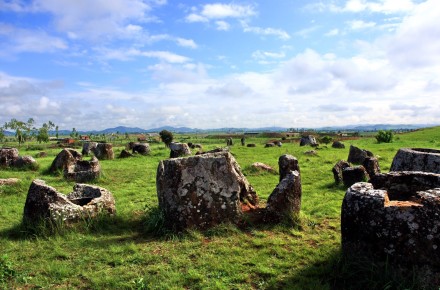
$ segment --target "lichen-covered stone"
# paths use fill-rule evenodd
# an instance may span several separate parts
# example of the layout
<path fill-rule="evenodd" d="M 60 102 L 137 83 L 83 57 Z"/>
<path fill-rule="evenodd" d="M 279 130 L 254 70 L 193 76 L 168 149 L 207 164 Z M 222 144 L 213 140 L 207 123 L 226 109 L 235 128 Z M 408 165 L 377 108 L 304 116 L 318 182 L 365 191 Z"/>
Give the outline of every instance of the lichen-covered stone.
<path fill-rule="evenodd" d="M 342 178 L 344 185 L 344 186 L 349 187 L 357 182 L 368 181 L 369 179 L 368 173 L 362 165 L 357 166 L 347 167 L 342 170 Z"/>
<path fill-rule="evenodd" d="M 259 162 L 255 162 L 250 166 L 253 168 L 259 170 L 266 171 L 271 173 L 275 173 L 276 171 L 270 166 L 266 164 Z"/>
<path fill-rule="evenodd" d="M 64 176 L 66 179 L 71 180 L 78 182 L 87 182 L 99 178 L 101 171 L 101 167 L 98 159 L 94 155 L 90 161 L 82 160 L 78 160 L 74 163 L 73 163 L 68 166 L 63 170 Z"/>
<path fill-rule="evenodd" d="M 12 165 L 14 161 L 18 159 L 19 157 L 19 152 L 17 148 L 0 148 L 0 166 L 4 167 L 8 167 Z"/>
<path fill-rule="evenodd" d="M 37 165 L 37 162 L 33 157 L 29 156 L 19 156 L 12 164 L 12 166 L 18 168 L 29 167 L 33 167 Z"/>
<path fill-rule="evenodd" d="M 302 136 L 300 142 L 300 146 L 304 146 L 308 145 L 313 146 L 317 146 L 318 144 L 314 136 L 310 135 L 306 136 Z"/>
<path fill-rule="evenodd" d="M 297 158 L 291 155 L 285 154 L 281 156 L 280 156 L 278 161 L 279 171 L 280 176 L 279 179 L 280 183 L 291 171 L 296 171 L 300 172 L 300 170 Z"/>
<path fill-rule="evenodd" d="M 128 151 L 124 149 L 123 149 L 120 154 L 119 157 L 120 158 L 126 158 L 131 157 L 134 155 Z"/>
<path fill-rule="evenodd" d="M 267 202 L 266 211 L 266 219 L 271 220 L 281 220 L 287 217 L 292 217 L 299 214 L 301 207 L 301 199 L 302 193 L 300 172 L 296 171 L 290 171 L 280 182 L 273 191 L 269 197 Z"/>
<path fill-rule="evenodd" d="M 0 186 L 5 185 L 12 185 L 16 184 L 21 181 L 17 178 L 9 178 L 5 179 L 0 179 Z"/>
<path fill-rule="evenodd" d="M 370 178 L 381 173 L 379 163 L 377 158 L 373 157 L 366 157 L 364 160 L 363 164 L 362 164 L 366 170 Z"/>
<path fill-rule="evenodd" d="M 371 152 L 367 150 L 361 149 L 352 145 L 350 145 L 349 153 L 347 161 L 351 163 L 358 164 L 363 164 L 364 161 L 366 157 L 374 157 L 374 154 Z"/>
<path fill-rule="evenodd" d="M 193 227 L 203 229 L 224 222 L 240 222 L 242 215 L 241 205 L 245 203 L 255 207 L 258 203 L 258 198 L 254 190 L 242 173 L 238 164 L 233 156 L 228 152 L 203 154 L 184 158 L 176 158 L 160 161 L 157 171 L 156 183 L 159 205 L 165 217 L 166 225 L 171 228 L 178 230 Z"/>
<path fill-rule="evenodd" d="M 344 169 L 349 167 L 352 165 L 348 162 L 343 160 L 341 160 L 337 162 L 332 169 L 332 172 L 334 176 L 335 183 L 338 184 L 342 182 L 343 182 L 343 178 L 342 173 Z"/>
<path fill-rule="evenodd" d="M 60 221 L 71 222 L 79 219 L 95 217 L 98 213 L 110 214 L 114 214 L 116 210 L 114 198 L 108 190 L 95 186 L 83 184 L 76 184 L 73 189 L 73 192 L 66 196 L 56 191 L 56 189 L 48 185 L 42 180 L 35 179 L 31 184 L 28 193 L 25 204 L 23 217 L 25 221 L 34 223 L 43 219 L 48 219 L 56 222 Z"/>
<path fill-rule="evenodd" d="M 92 149 L 96 148 L 98 144 L 98 142 L 85 142 L 84 144 L 83 142 L 82 152 L 80 152 L 84 155 L 90 155 L 92 151 Z"/>
<path fill-rule="evenodd" d="M 64 169 L 72 164 L 76 163 L 77 161 L 82 160 L 82 154 L 71 148 L 65 148 L 56 156 L 51 165 L 49 170 L 52 174 L 58 171 L 63 171 Z"/>
<path fill-rule="evenodd" d="M 187 156 L 187 155 L 191 155 L 191 151 L 189 147 L 186 143 L 179 143 L 173 142 L 169 144 L 170 152 L 170 158 L 175 158 Z"/>
<path fill-rule="evenodd" d="M 96 147 L 92 147 L 91 150 L 95 156 L 97 158 L 100 160 L 110 160 L 114 159 L 114 153 L 112 144 L 108 143 L 98 143 Z"/>
<path fill-rule="evenodd" d="M 138 153 L 142 155 L 148 155 L 151 151 L 150 147 L 148 143 L 134 143 L 132 147 L 132 153 Z"/>
<path fill-rule="evenodd" d="M 396 154 L 393 160 L 390 171 L 422 171 L 427 172 L 440 173 L 440 150 L 431 149 L 423 148 L 400 148 Z"/>
<path fill-rule="evenodd" d="M 342 142 L 338 141 L 334 141 L 332 144 L 332 148 L 336 148 L 341 149 L 345 148 L 345 146 Z"/>
<path fill-rule="evenodd" d="M 347 190 L 342 204 L 341 221 L 342 248 L 345 253 L 361 252 L 386 259 L 394 265 L 405 268 L 411 273 L 413 267 L 428 267 L 432 273 L 430 281 L 440 282 L 440 174 L 416 172 L 391 172 L 387 174 L 379 174 L 372 178 L 376 183 L 356 183 Z"/>

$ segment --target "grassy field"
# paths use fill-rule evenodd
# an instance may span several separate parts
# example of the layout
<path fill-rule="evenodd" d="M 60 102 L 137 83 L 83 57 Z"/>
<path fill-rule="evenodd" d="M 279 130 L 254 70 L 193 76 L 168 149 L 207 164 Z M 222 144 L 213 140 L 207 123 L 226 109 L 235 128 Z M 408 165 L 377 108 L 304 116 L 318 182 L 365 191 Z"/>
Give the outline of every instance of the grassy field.
<path fill-rule="evenodd" d="M 300 223 L 294 225 L 258 226 L 240 229 L 232 225 L 222 225 L 204 232 L 194 230 L 181 234 L 158 235 L 148 230 L 156 217 L 151 215 L 157 208 L 155 178 L 158 161 L 168 158 L 169 150 L 162 144 L 151 144 L 152 152 L 149 156 L 136 156 L 132 158 L 101 161 L 103 176 L 94 183 L 111 191 L 116 199 L 117 213 L 115 217 L 82 222 L 72 227 L 61 227 L 53 232 L 42 229 L 29 229 L 21 226 L 23 208 L 30 183 L 37 178 L 45 180 L 47 184 L 66 194 L 71 191 L 74 183 L 66 181 L 60 176 L 47 174 L 46 171 L 61 148 L 49 148 L 45 145 L 25 144 L 20 147 L 20 155 L 36 156 L 39 151 L 47 151 L 48 157 L 36 158 L 40 168 L 35 171 L 21 171 L 10 169 L 0 169 L 0 178 L 18 177 L 21 181 L 15 186 L 0 186 L 0 288 L 12 288 L 31 289 L 36 288 L 133 289 L 392 289 L 417 288 L 417 281 L 411 278 L 403 279 L 390 271 L 385 263 L 368 260 L 354 261 L 340 257 L 340 209 L 345 190 L 344 186 L 335 186 L 331 169 L 336 162 L 347 157 L 350 144 L 369 150 L 378 156 L 382 172 L 388 172 L 393 158 L 399 147 L 440 148 L 440 127 L 396 136 L 394 143 L 377 144 L 373 137 L 344 141 L 346 149 L 335 149 L 330 146 L 321 146 L 316 157 L 303 154 L 311 147 L 300 147 L 297 142 L 284 143 L 282 147 L 264 148 L 265 138 L 248 138 L 247 142 L 257 144 L 256 148 L 242 147 L 237 137 L 231 150 L 246 176 L 264 203 L 278 182 L 278 175 L 253 171 L 249 166 L 254 162 L 263 162 L 277 169 L 278 156 L 288 153 L 298 158 L 301 172 L 303 194 Z M 223 139 L 206 139 L 178 135 L 174 139 L 203 144 L 206 150 L 226 145 Z M 115 142 L 114 152 L 117 157 L 126 143 Z"/>

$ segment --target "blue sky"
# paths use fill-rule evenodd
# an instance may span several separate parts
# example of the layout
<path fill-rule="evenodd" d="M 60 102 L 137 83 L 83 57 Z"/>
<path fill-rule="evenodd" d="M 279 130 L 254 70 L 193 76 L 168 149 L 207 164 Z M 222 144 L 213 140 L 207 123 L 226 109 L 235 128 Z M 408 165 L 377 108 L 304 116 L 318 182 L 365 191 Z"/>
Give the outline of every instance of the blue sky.
<path fill-rule="evenodd" d="M 314 0 L 228 1 L 120 0 L 36 0 L 32 1 L 0 0 L 0 125 L 13 118 L 25 121 L 32 116 L 38 125 L 50 120 L 63 129 L 102 129 L 121 125 L 151 128 L 167 125 L 200 128 L 281 126 L 286 127 L 311 127 L 387 123 L 440 124 L 440 24 L 440 0 L 346 0 L 324 1 Z"/>

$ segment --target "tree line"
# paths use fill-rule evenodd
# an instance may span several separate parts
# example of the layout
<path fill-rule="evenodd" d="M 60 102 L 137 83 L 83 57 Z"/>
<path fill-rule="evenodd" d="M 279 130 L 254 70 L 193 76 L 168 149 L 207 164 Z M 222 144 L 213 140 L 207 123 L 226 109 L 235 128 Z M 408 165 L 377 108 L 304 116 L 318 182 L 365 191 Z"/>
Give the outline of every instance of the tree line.
<path fill-rule="evenodd" d="M 27 122 L 19 120 L 12 118 L 10 121 L 5 123 L 0 129 L 0 142 L 5 138 L 5 130 L 10 129 L 15 131 L 15 136 L 20 145 L 34 137 L 40 143 L 49 141 L 49 131 L 55 129 L 57 139 L 58 137 L 58 126 L 51 121 L 46 122 L 48 123 L 43 123 L 40 128 L 35 127 L 35 122 L 33 118 L 28 118 Z"/>

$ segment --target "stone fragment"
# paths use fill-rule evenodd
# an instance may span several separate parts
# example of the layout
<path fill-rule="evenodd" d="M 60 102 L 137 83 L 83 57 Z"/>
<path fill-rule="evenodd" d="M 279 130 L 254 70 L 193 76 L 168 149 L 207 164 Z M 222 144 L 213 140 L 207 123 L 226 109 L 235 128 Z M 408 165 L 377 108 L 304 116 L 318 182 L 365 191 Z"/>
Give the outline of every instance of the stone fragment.
<path fill-rule="evenodd" d="M 332 144 L 332 147 L 335 148 L 341 149 L 345 148 L 345 146 L 342 142 L 338 141 L 334 141 Z"/>
<path fill-rule="evenodd" d="M 282 179 L 283 179 L 292 171 L 296 171 L 300 172 L 298 161 L 294 156 L 286 154 L 280 156 L 278 161 L 279 171 L 280 176 L 279 179 L 280 183 Z"/>
<path fill-rule="evenodd" d="M 5 185 L 12 185 L 16 184 L 21 181 L 17 178 L 9 178 L 5 179 L 0 179 L 0 186 Z"/>
<path fill-rule="evenodd" d="M 270 147 L 274 147 L 277 146 L 273 143 L 266 143 L 264 147 L 266 148 Z"/>
<path fill-rule="evenodd" d="M 364 161 L 366 157 L 374 157 L 373 153 L 367 150 L 361 149 L 352 145 L 350 145 L 350 148 L 348 157 L 347 161 L 351 163 L 358 164 L 363 164 Z"/>
<path fill-rule="evenodd" d="M 314 136 L 310 135 L 306 136 L 302 136 L 300 142 L 300 146 L 304 146 L 308 145 L 313 146 L 318 146 L 318 144 Z"/>
<path fill-rule="evenodd" d="M 305 151 L 304 154 L 307 155 L 312 156 L 316 156 L 317 154 L 316 150 L 307 150 L 309 151 Z"/>
<path fill-rule="evenodd" d="M 269 197 L 267 202 L 266 211 L 266 220 L 273 221 L 279 221 L 285 218 L 290 218 L 294 216 L 299 214 L 301 207 L 301 199 L 302 193 L 300 172 L 296 171 L 290 171 L 280 182 L 273 191 Z"/>
<path fill-rule="evenodd" d="M 56 156 L 50 167 L 49 172 L 54 173 L 58 171 L 62 171 L 67 167 L 74 163 L 75 163 L 79 160 L 82 160 L 82 154 L 71 148 L 65 148 Z"/>
<path fill-rule="evenodd" d="M 64 177 L 69 180 L 72 180 L 78 182 L 85 182 L 92 181 L 98 178 L 101 173 L 101 169 L 99 161 L 94 155 L 90 161 L 83 160 L 79 160 L 71 164 L 64 169 Z"/>
<path fill-rule="evenodd" d="M 92 147 L 91 150 L 96 157 L 97 158 L 100 160 L 110 160 L 114 159 L 114 153 L 112 144 L 108 143 L 98 143 L 96 147 Z"/>
<path fill-rule="evenodd" d="M 148 143 L 134 143 L 132 147 L 132 153 L 136 153 L 136 152 L 142 155 L 148 155 L 151 151 L 150 147 Z"/>
<path fill-rule="evenodd" d="M 203 229 L 225 222 L 237 223 L 241 221 L 242 215 L 242 203 L 253 207 L 258 204 L 258 198 L 254 190 L 242 173 L 238 164 L 233 156 L 228 152 L 221 152 L 217 153 L 210 153 L 184 158 L 176 158 L 160 161 L 157 172 L 156 184 L 159 203 L 159 207 L 164 214 L 166 226 L 178 230 L 193 227 Z"/>
<path fill-rule="evenodd" d="M 427 172 L 440 173 L 440 150 L 431 149 L 423 148 L 400 148 L 396 154 L 393 160 L 390 171 L 422 171 Z"/>
<path fill-rule="evenodd" d="M 347 161 L 341 160 L 339 161 L 338 161 L 332 169 L 332 170 L 334 177 L 335 183 L 338 184 L 342 182 L 343 180 L 343 178 L 342 173 L 344 169 L 350 167 L 351 165 Z"/>
<path fill-rule="evenodd" d="M 126 158 L 131 157 L 134 155 L 128 151 L 124 149 L 123 149 L 120 154 L 119 157 L 120 158 Z"/>
<path fill-rule="evenodd" d="M 368 181 L 369 179 L 368 173 L 362 165 L 358 165 L 360 166 L 347 167 L 342 170 L 342 177 L 344 185 L 344 186 L 349 187 L 354 184 L 358 182 Z"/>
<path fill-rule="evenodd" d="M 12 165 L 14 161 L 18 159 L 19 157 L 19 152 L 17 148 L 0 148 L 0 166 L 4 167 L 8 167 Z"/>
<path fill-rule="evenodd" d="M 98 142 L 87 142 L 83 143 L 82 151 L 82 155 L 90 155 L 92 153 L 92 149 L 96 148 L 98 146 Z"/>
<path fill-rule="evenodd" d="M 245 146 L 247 147 L 256 147 L 256 144 L 252 143 L 250 143 Z"/>
<path fill-rule="evenodd" d="M 362 164 L 366 170 L 370 178 L 380 173 L 381 172 L 380 169 L 379 163 L 377 158 L 373 157 L 366 157 L 364 160 L 363 164 Z"/>
<path fill-rule="evenodd" d="M 73 188 L 73 192 L 66 196 L 56 191 L 56 189 L 48 185 L 42 180 L 35 179 L 30 186 L 26 200 L 24 210 L 24 220 L 31 222 L 35 222 L 46 219 L 56 222 L 61 221 L 70 222 L 85 218 L 90 218 L 95 217 L 100 213 L 113 215 L 116 212 L 114 199 L 111 193 L 106 189 L 95 186 L 83 184 L 76 184 Z"/>
<path fill-rule="evenodd" d="M 170 152 L 170 158 L 175 158 L 191 155 L 191 151 L 189 147 L 186 143 L 181 143 L 173 142 L 169 144 Z"/>
<path fill-rule="evenodd" d="M 43 151 L 38 153 L 37 153 L 36 157 L 39 158 L 47 157 L 49 155 L 45 152 Z"/>
<path fill-rule="evenodd" d="M 19 156 L 18 159 L 14 160 L 14 161 L 12 164 L 12 166 L 18 168 L 29 167 L 33 167 L 37 165 L 37 163 L 35 159 L 33 157 L 29 156 Z"/>
<path fill-rule="evenodd" d="M 276 172 L 272 167 L 263 163 L 259 162 L 254 162 L 251 166 L 252 168 L 256 168 L 255 169 L 269 172 L 274 173 Z"/>

